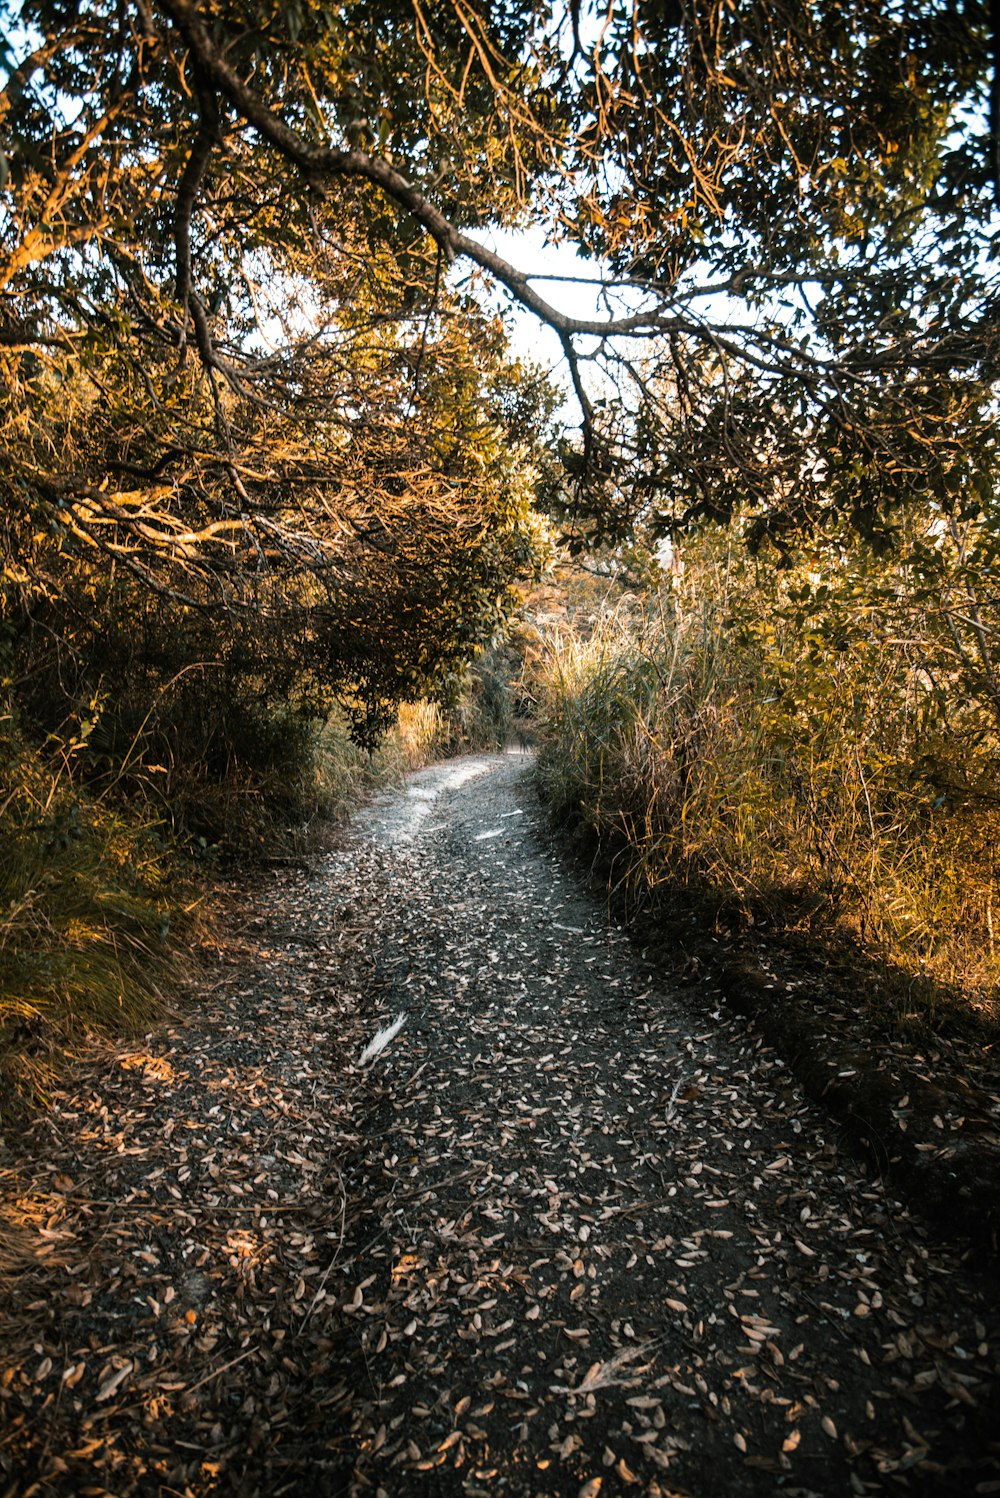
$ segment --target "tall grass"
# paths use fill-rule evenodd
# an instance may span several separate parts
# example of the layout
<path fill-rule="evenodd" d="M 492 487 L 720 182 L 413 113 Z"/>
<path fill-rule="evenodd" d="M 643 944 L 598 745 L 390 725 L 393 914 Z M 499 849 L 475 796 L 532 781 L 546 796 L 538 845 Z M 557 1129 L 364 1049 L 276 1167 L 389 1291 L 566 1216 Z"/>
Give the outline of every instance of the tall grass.
<path fill-rule="evenodd" d="M 43 1094 L 68 1052 L 94 1031 L 140 1032 L 161 1011 L 165 993 L 174 990 L 188 967 L 175 937 L 191 924 L 191 899 L 158 829 L 88 800 L 71 787 L 56 770 L 7 732 L 2 739 L 4 780 L 8 788 L 0 806 L 0 1122 L 33 1094 Z"/>
<path fill-rule="evenodd" d="M 927 711 L 926 657 L 917 658 L 877 629 L 844 650 L 819 650 L 775 608 L 776 594 L 761 590 L 736 596 L 717 572 L 710 586 L 686 586 L 650 599 L 627 599 L 597 623 L 587 639 L 571 634 L 553 638 L 540 670 L 543 745 L 538 771 L 543 792 L 557 813 L 594 831 L 612 858 L 612 879 L 635 905 L 680 889 L 695 890 L 732 914 L 849 935 L 907 973 L 960 986 L 993 1012 L 1000 973 L 994 923 L 997 900 L 995 849 L 1000 828 L 999 746 L 981 724 L 974 741 L 957 711 L 951 724 Z M 942 788 L 942 764 L 952 771 Z"/>

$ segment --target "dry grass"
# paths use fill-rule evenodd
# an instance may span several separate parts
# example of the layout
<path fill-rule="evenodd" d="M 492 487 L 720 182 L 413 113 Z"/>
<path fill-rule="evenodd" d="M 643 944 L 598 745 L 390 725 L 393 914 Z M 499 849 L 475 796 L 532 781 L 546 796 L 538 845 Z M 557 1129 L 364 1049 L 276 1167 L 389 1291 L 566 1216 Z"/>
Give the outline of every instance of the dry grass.
<path fill-rule="evenodd" d="M 179 866 L 157 828 L 80 796 L 52 767 L 8 735 L 3 744 L 9 790 L 0 821 L 0 1118 L 32 1096 L 43 1096 L 67 1056 L 93 1033 L 137 1033 L 146 1028 L 189 967 L 176 936 L 191 926 L 193 898 L 179 877 Z"/>
<path fill-rule="evenodd" d="M 1000 812 L 991 777 L 998 746 L 980 733 L 973 755 L 959 723 L 951 743 L 913 705 L 921 684 L 905 654 L 877 633 L 848 653 L 818 656 L 781 631 L 756 597 L 752 619 L 734 620 L 734 598 L 707 588 L 699 596 L 664 593 L 658 601 L 625 600 L 585 640 L 573 634 L 553 639 L 541 672 L 544 746 L 539 768 L 544 794 L 559 814 L 590 827 L 614 856 L 614 881 L 638 905 L 683 886 L 708 893 L 731 914 L 848 936 L 921 985 L 929 1005 L 943 988 L 960 989 L 975 1010 L 995 1018 L 1000 969 L 995 933 L 998 908 L 995 858 Z M 934 765 L 949 762 L 965 790 L 943 794 L 927 775 L 932 749 Z"/>

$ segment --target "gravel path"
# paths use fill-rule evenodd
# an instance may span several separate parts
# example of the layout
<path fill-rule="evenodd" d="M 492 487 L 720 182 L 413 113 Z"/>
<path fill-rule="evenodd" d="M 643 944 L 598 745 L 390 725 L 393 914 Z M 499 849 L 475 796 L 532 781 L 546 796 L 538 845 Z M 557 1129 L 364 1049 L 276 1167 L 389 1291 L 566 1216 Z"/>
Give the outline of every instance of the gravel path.
<path fill-rule="evenodd" d="M 801 1098 L 776 1056 L 719 1011 L 713 995 L 665 989 L 549 848 L 517 756 L 431 771 L 413 781 L 408 797 L 361 821 L 350 863 L 392 918 L 378 923 L 383 1021 L 407 1014 L 403 1030 L 376 1062 L 381 1104 L 366 1126 L 367 1151 L 348 1193 L 367 1208 L 352 1234 L 349 1306 L 356 1352 L 355 1485 L 396 1494 L 760 1493 L 989 1492 L 997 1471 L 987 1443 L 997 1340 L 993 1295 L 840 1152 L 828 1121 Z"/>
<path fill-rule="evenodd" d="M 830 1121 L 803 1098 L 777 1056 L 723 1010 L 709 987 L 655 974 L 565 866 L 544 832 L 522 754 L 473 758 L 430 769 L 357 819 L 343 844 L 306 877 L 282 872 L 262 888 L 200 1014 L 80 1078 L 37 1129 L 37 1152 L 9 1162 L 27 1225 L 53 1236 L 44 1262 L 24 1251 L 20 1320 L 5 1300 L 15 1354 L 1 1388 L 0 1461 L 11 1493 L 510 1495 L 923 1494 L 1000 1494 L 996 1290 L 970 1259 L 937 1242 L 839 1147 Z M 356 1065 L 366 1043 L 402 1016 L 402 1024 L 371 1062 Z"/>

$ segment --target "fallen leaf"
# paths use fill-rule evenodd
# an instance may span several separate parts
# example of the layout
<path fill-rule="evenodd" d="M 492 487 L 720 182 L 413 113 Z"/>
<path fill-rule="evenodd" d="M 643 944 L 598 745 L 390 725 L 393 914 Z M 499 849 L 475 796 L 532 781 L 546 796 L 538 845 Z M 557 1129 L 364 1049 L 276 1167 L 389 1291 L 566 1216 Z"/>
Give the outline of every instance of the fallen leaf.
<path fill-rule="evenodd" d="M 102 1403 L 112 1396 L 132 1371 L 134 1365 L 130 1360 L 104 1381 L 95 1396 L 95 1403 Z"/>

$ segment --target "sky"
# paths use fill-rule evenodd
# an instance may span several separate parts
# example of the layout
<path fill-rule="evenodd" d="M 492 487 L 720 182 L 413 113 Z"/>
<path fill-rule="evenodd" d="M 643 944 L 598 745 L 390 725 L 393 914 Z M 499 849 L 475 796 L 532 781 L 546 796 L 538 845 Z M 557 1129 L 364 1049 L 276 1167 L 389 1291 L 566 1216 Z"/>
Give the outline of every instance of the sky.
<path fill-rule="evenodd" d="M 546 245 L 542 230 L 536 226 L 516 231 L 500 230 L 470 232 L 470 238 L 475 238 L 524 272 L 542 272 L 553 277 L 592 277 L 600 272 L 594 263 L 580 259 L 571 247 Z M 567 391 L 571 417 L 579 414 L 570 393 L 570 382 L 565 360 L 557 335 L 529 311 L 515 305 L 511 308 L 512 348 L 518 356 L 552 370 L 555 380 Z M 585 318 L 607 315 L 598 302 L 598 286 L 538 279 L 533 282 L 534 288 L 560 311 L 568 315 Z"/>

